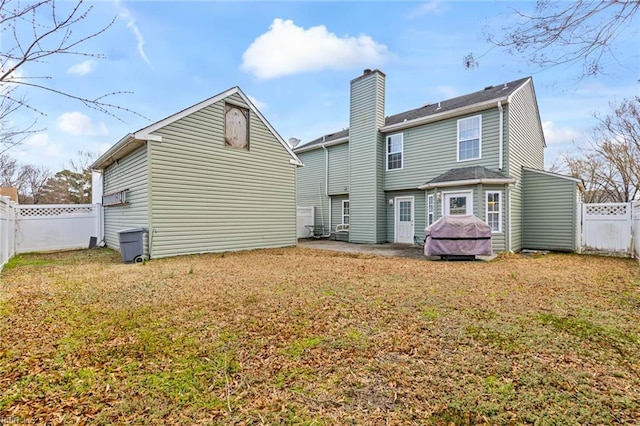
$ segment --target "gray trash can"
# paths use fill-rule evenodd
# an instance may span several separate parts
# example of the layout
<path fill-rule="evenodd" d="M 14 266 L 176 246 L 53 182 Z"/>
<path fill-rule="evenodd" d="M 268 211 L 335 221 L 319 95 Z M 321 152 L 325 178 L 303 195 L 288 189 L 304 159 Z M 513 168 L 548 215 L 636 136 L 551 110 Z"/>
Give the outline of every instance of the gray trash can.
<path fill-rule="evenodd" d="M 128 229 L 125 229 L 118 231 L 119 236 L 120 250 L 122 257 L 124 263 L 139 263 L 143 261 L 143 234 L 148 231 L 144 228 L 132 228 Z"/>

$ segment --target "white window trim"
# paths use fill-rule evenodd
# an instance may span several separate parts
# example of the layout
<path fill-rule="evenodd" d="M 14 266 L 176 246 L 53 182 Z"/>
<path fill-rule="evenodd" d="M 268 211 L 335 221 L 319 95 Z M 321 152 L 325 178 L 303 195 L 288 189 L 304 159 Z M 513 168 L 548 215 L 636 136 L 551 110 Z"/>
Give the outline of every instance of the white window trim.
<path fill-rule="evenodd" d="M 346 222 L 344 220 L 345 216 L 349 217 L 349 222 L 347 223 L 350 223 L 350 204 L 348 199 L 346 200 L 342 200 L 341 222 L 342 224 L 346 224 Z M 345 203 L 349 203 L 349 214 L 345 215 Z"/>
<path fill-rule="evenodd" d="M 468 117 L 461 119 L 457 119 L 457 136 L 456 134 L 457 144 L 456 148 L 457 150 L 457 162 L 461 162 L 472 161 L 482 159 L 482 115 L 475 115 L 477 116 Z M 479 133 L 478 137 L 479 143 L 479 153 L 478 157 L 466 159 L 460 159 L 460 145 L 461 141 L 460 136 L 460 122 L 467 120 L 473 119 L 478 117 L 479 121 Z"/>
<path fill-rule="evenodd" d="M 488 218 L 489 210 L 488 202 L 489 194 L 499 194 L 499 203 L 498 208 L 499 206 L 498 215 L 498 231 L 494 231 L 492 228 L 492 233 L 502 233 L 503 211 L 503 191 L 485 191 L 485 222 L 489 223 L 488 222 Z M 496 213 L 495 211 L 491 213 Z"/>
<path fill-rule="evenodd" d="M 474 203 L 473 196 L 473 191 L 443 191 L 442 193 L 441 212 L 442 216 L 446 216 L 446 196 L 454 194 L 463 195 L 468 195 L 470 200 L 469 204 L 469 208 L 467 212 L 468 215 L 473 215 L 473 207 Z"/>
<path fill-rule="evenodd" d="M 394 133 L 396 134 L 387 135 L 385 138 L 385 160 L 386 166 L 385 164 L 386 171 L 402 170 L 404 167 L 404 142 L 403 133 Z M 401 154 L 401 166 L 398 168 L 389 169 L 389 154 L 399 153 Z M 389 139 L 396 136 L 400 137 L 401 150 L 393 152 L 389 152 Z"/>
<path fill-rule="evenodd" d="M 431 194 L 427 196 L 426 216 L 427 226 L 429 226 L 435 222 L 435 198 L 433 194 Z M 432 215 L 432 220 L 430 223 L 429 220 L 429 215 Z"/>

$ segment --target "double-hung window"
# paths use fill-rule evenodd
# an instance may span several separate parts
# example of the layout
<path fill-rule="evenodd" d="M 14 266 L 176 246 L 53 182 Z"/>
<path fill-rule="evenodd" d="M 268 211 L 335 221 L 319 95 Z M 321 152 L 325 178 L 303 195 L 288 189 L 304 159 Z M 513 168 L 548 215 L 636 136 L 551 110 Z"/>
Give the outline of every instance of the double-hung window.
<path fill-rule="evenodd" d="M 387 170 L 402 169 L 403 167 L 403 134 L 402 133 L 398 134 L 387 136 L 386 141 L 387 163 Z"/>
<path fill-rule="evenodd" d="M 457 121 L 458 131 L 458 161 L 464 161 L 477 159 L 481 158 L 481 133 L 482 131 L 481 116 L 477 116 L 461 119 Z"/>
<path fill-rule="evenodd" d="M 486 220 L 487 224 L 491 227 L 492 232 L 497 233 L 502 232 L 502 193 L 499 191 L 492 192 L 486 192 Z"/>
<path fill-rule="evenodd" d="M 429 226 L 434 223 L 434 206 L 435 208 L 434 201 L 434 195 L 432 194 L 427 196 L 427 226 Z"/>
<path fill-rule="evenodd" d="M 349 200 L 343 200 L 342 203 L 342 224 L 349 224 L 350 214 L 350 205 Z"/>

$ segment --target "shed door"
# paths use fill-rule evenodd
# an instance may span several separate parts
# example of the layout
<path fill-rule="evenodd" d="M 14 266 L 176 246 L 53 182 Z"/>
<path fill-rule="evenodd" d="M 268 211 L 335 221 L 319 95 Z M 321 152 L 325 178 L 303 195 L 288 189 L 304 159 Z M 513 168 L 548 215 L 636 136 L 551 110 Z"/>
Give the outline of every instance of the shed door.
<path fill-rule="evenodd" d="M 395 240 L 396 243 L 414 243 L 414 220 L 413 197 L 396 197 L 394 202 L 395 206 L 396 237 Z"/>

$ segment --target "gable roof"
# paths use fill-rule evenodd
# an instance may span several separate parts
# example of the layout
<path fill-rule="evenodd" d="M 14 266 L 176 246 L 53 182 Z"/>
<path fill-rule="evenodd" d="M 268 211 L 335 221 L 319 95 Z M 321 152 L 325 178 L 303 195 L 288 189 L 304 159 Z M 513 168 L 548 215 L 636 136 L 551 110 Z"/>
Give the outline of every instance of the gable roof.
<path fill-rule="evenodd" d="M 236 86 L 192 106 L 182 110 L 135 132 L 126 135 L 108 150 L 89 167 L 94 170 L 102 170 L 130 153 L 134 151 L 148 141 L 161 141 L 161 136 L 152 134 L 157 130 L 162 128 L 198 111 L 235 94 L 239 95 L 261 122 L 266 126 L 279 142 L 287 151 L 291 157 L 290 163 L 297 165 L 303 165 L 291 148 L 271 125 L 239 87 Z"/>
<path fill-rule="evenodd" d="M 443 187 L 467 185 L 480 184 L 511 184 L 516 182 L 516 179 L 508 177 L 503 174 L 481 166 L 471 166 L 451 169 L 426 183 L 418 188 L 421 189 L 427 189 Z"/>
<path fill-rule="evenodd" d="M 466 114 L 467 110 L 475 106 L 486 109 L 501 100 L 508 101 L 509 97 L 524 85 L 531 81 L 531 77 L 526 77 L 494 86 L 489 86 L 479 91 L 435 103 L 425 105 L 421 107 L 386 117 L 384 126 L 380 129 L 384 133 L 402 128 L 415 126 L 430 121 L 434 121 L 452 116 Z M 294 152 L 302 152 L 324 146 L 347 142 L 348 140 L 349 128 L 318 138 L 296 148 Z"/>

